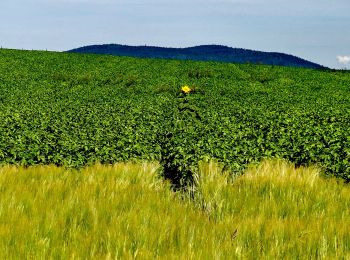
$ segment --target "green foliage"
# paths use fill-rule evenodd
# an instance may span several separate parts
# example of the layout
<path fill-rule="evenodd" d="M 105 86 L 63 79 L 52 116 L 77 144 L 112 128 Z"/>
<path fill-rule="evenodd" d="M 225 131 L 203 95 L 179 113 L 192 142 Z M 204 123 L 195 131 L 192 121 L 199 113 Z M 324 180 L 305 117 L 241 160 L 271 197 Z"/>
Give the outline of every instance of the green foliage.
<path fill-rule="evenodd" d="M 171 123 L 164 133 L 164 135 L 160 138 L 161 156 L 161 160 L 160 162 L 163 168 L 164 177 L 171 180 L 176 188 L 183 187 L 187 188 L 192 186 L 193 182 L 193 178 L 198 173 L 197 166 L 200 159 L 201 152 L 201 148 L 192 144 L 198 140 L 197 132 L 197 128 L 201 127 L 201 117 L 199 108 L 191 104 L 191 94 L 186 94 L 180 93 L 178 97 L 178 109 L 174 114 Z"/>
<path fill-rule="evenodd" d="M 104 163 L 133 160 L 159 160 L 176 183 L 187 182 L 196 170 L 197 162 L 206 158 L 214 158 L 223 163 L 233 172 L 241 172 L 249 163 L 258 161 L 266 157 L 284 158 L 299 165 L 319 164 L 326 173 L 350 180 L 350 74 L 340 72 L 289 68 L 273 66 L 226 64 L 210 62 L 176 61 L 59 53 L 0 50 L 0 162 L 21 165 L 52 164 L 78 167 L 98 161 Z M 185 97 L 179 97 L 180 87 L 186 85 L 193 86 L 194 91 Z"/>
<path fill-rule="evenodd" d="M 188 75 L 189 78 L 193 78 L 197 79 L 204 78 L 208 78 L 213 77 L 213 72 L 207 68 L 205 69 L 193 69 L 189 70 Z"/>

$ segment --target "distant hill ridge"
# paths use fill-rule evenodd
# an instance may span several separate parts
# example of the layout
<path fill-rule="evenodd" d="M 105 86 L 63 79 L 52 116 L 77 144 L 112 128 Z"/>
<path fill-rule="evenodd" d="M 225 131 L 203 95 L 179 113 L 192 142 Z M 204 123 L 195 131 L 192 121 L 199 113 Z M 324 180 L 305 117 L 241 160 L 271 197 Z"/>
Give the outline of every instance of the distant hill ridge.
<path fill-rule="evenodd" d="M 174 59 L 185 60 L 208 61 L 213 61 L 239 63 L 247 63 L 273 65 L 293 67 L 298 67 L 318 69 L 325 68 L 324 66 L 306 60 L 292 55 L 275 52 L 264 52 L 239 48 L 235 48 L 219 45 L 202 45 L 193 47 L 181 48 L 153 47 L 155 46 L 132 46 L 116 44 L 104 44 L 102 45 L 94 45 L 82 47 L 70 50 L 67 52 L 76 53 L 109 54 L 109 55 L 137 57 L 144 58 L 153 58 Z"/>

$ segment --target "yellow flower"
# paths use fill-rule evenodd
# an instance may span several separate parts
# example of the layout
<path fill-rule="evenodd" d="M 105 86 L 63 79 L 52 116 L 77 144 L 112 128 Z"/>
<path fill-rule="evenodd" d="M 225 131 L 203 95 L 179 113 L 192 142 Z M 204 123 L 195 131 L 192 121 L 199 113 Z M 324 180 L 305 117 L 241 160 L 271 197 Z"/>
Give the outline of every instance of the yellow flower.
<path fill-rule="evenodd" d="M 190 93 L 192 90 L 191 88 L 186 85 L 181 88 L 182 92 L 184 92 L 186 94 Z"/>

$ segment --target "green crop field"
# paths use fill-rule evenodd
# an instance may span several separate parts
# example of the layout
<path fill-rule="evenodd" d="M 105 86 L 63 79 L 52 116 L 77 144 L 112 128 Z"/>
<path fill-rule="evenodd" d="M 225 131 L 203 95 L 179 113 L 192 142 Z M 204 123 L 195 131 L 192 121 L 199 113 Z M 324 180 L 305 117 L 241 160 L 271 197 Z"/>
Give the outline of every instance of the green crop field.
<path fill-rule="evenodd" d="M 37 164 L 52 164 L 78 167 L 96 162 L 105 163 L 133 160 L 161 160 L 163 165 L 171 171 L 175 180 L 189 177 L 199 161 L 214 158 L 225 164 L 233 172 L 241 172 L 247 164 L 266 158 L 282 158 L 299 165 L 319 165 L 325 174 L 337 176 L 350 181 L 350 73 L 278 67 L 205 62 L 175 61 L 104 56 L 6 50 L 0 50 L 0 162 L 6 164 L 32 165 Z M 196 91 L 186 95 L 179 93 L 182 85 L 187 85 Z"/>
<path fill-rule="evenodd" d="M 346 71 L 317 70 L 258 65 L 149 59 L 0 49 L 0 258 L 150 258 L 191 258 L 195 259 L 230 258 L 344 258 L 350 257 L 349 189 L 350 173 L 350 73 Z"/>

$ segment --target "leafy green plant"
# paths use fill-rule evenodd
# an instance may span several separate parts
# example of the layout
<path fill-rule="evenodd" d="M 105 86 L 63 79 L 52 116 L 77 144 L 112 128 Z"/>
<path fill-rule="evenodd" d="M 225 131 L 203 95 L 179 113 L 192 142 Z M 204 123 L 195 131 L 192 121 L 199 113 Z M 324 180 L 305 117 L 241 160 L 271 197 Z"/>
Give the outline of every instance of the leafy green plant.
<path fill-rule="evenodd" d="M 204 158 L 215 158 L 232 172 L 239 173 L 250 163 L 273 157 L 286 159 L 299 166 L 318 164 L 326 175 L 333 175 L 350 181 L 349 153 L 350 141 L 350 74 L 340 72 L 242 64 L 146 59 L 60 53 L 19 51 L 2 49 L 0 53 L 0 163 L 25 165 L 52 164 L 79 167 L 98 161 L 104 163 L 134 160 L 166 160 L 175 173 L 171 175 L 180 182 L 181 176 L 191 176 L 198 162 Z M 179 94 L 179 86 L 190 85 L 192 92 L 188 95 Z"/>

